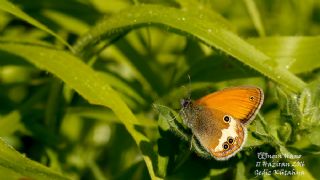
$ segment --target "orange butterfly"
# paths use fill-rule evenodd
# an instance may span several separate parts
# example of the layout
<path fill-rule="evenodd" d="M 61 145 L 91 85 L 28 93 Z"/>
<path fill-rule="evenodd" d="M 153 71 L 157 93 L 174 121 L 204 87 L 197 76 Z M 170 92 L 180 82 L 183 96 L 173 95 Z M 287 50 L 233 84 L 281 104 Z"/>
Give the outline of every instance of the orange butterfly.
<path fill-rule="evenodd" d="M 229 88 L 216 92 L 212 93 L 193 102 L 191 99 L 182 99 L 181 104 L 182 108 L 180 112 L 185 124 L 189 127 L 204 149 L 209 153 L 217 160 L 226 160 L 235 155 L 239 151 L 240 151 L 245 142 L 247 131 L 245 125 L 249 124 L 255 117 L 263 102 L 264 98 L 263 92 L 259 87 L 244 86 L 242 87 L 237 87 Z"/>

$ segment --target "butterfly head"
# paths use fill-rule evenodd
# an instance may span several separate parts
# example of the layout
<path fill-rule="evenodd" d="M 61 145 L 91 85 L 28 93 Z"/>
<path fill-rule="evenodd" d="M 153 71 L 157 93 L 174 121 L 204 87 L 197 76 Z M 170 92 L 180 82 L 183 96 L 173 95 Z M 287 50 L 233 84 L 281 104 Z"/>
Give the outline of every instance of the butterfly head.
<path fill-rule="evenodd" d="M 182 108 L 182 109 L 187 108 L 191 105 L 192 102 L 190 98 L 184 98 L 186 99 L 181 99 L 180 104 Z"/>
<path fill-rule="evenodd" d="M 184 124 L 191 128 L 193 127 L 193 123 L 194 123 L 197 118 L 198 120 L 198 114 L 199 110 L 198 106 L 196 106 L 190 98 L 184 98 L 186 99 L 181 99 L 180 103 L 181 107 L 180 114 L 182 117 Z"/>

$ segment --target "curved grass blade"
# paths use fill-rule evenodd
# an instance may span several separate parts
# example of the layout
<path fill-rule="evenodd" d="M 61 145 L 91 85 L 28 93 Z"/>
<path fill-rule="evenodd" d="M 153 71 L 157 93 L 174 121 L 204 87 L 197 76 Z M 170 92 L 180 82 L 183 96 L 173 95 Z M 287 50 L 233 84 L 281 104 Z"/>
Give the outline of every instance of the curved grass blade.
<path fill-rule="evenodd" d="M 57 11 L 51 10 L 47 10 L 43 11 L 43 14 L 54 21 L 62 27 L 73 33 L 78 34 L 80 35 L 84 33 L 89 29 L 89 25 L 77 19 Z"/>
<path fill-rule="evenodd" d="M 9 13 L 25 21 L 42 30 L 50 34 L 55 37 L 62 43 L 65 45 L 72 51 L 72 47 L 61 37 L 57 34 L 41 23 L 27 14 L 10 2 L 6 0 L 0 0 L 0 9 Z"/>
<path fill-rule="evenodd" d="M 277 61 L 278 66 L 288 69 L 294 73 L 301 73 L 310 72 L 315 69 L 320 68 L 320 60 L 319 62 L 320 56 L 319 52 L 320 50 L 320 39 L 319 35 L 314 37 L 270 37 L 251 39 L 248 41 L 269 56 Z"/>
<path fill-rule="evenodd" d="M 210 1 L 206 1 L 190 0 L 177 0 L 177 2 L 181 5 L 184 10 L 190 11 L 197 12 L 199 18 L 203 19 L 205 18 L 210 21 L 216 21 L 220 23 L 221 23 L 224 28 L 228 29 L 233 32 L 236 32 L 236 27 L 234 26 L 227 20 L 221 15 L 219 14 L 215 11 L 213 9 L 210 5 Z"/>
<path fill-rule="evenodd" d="M 102 78 L 93 70 L 76 57 L 64 51 L 56 50 L 38 46 L 26 45 L 24 44 L 0 43 L 0 50 L 6 51 L 18 56 L 22 57 L 39 68 L 50 72 L 64 81 L 67 85 L 75 90 L 92 104 L 102 105 L 110 108 L 122 122 L 143 152 L 143 156 L 152 179 L 156 179 L 153 168 L 153 162 L 151 159 L 155 157 L 151 144 L 149 143 L 149 139 L 136 129 L 136 125 L 140 124 L 139 122 L 125 103 L 120 97 L 117 92 L 110 87 L 107 81 Z"/>
<path fill-rule="evenodd" d="M 242 39 L 237 35 L 223 26 L 223 23 L 217 20 L 215 21 L 210 21 L 206 18 L 200 18 L 195 12 L 189 11 L 185 11 L 174 8 L 167 7 L 156 5 L 138 5 L 120 12 L 96 25 L 74 45 L 75 53 L 78 54 L 86 48 L 100 41 L 101 39 L 111 37 L 116 34 L 120 34 L 125 31 L 144 26 L 154 25 L 161 27 L 170 31 L 177 32 L 183 35 L 195 37 L 207 44 L 221 50 L 237 59 L 243 63 L 251 67 L 280 84 L 294 91 L 301 91 L 306 84 L 300 79 L 286 69 L 281 67 L 277 66 L 276 62 L 262 52 L 258 50 L 253 46 Z"/>
<path fill-rule="evenodd" d="M 27 179 L 31 178 L 34 179 L 39 179 L 60 180 L 66 180 L 70 178 L 68 178 L 48 168 L 43 165 L 29 159 L 25 157 L 15 150 L 9 145 L 7 144 L 0 138 L 0 166 L 13 171 L 23 176 Z M 22 176 L 21 179 L 23 178 Z"/>
<path fill-rule="evenodd" d="M 21 116 L 19 112 L 18 111 L 14 111 L 4 116 L 0 117 L 0 137 L 3 136 L 9 136 L 13 134 L 15 132 L 23 127 L 21 123 Z"/>
<path fill-rule="evenodd" d="M 261 37 L 265 37 L 265 31 L 261 18 L 259 11 L 254 1 L 252 0 L 243 0 L 247 8 L 249 14 L 258 33 Z"/>

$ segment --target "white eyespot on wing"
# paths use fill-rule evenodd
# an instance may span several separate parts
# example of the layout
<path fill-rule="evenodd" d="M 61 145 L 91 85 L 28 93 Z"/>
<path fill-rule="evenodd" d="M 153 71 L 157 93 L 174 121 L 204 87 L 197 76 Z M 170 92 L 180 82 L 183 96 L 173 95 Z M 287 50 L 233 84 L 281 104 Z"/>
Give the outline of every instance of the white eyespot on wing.
<path fill-rule="evenodd" d="M 228 137 L 233 137 L 235 140 L 235 137 L 238 137 L 237 132 L 237 124 L 236 120 L 233 119 L 233 117 L 229 116 L 230 118 L 229 127 L 227 129 L 223 129 L 222 132 L 222 134 L 219 140 L 219 142 L 217 146 L 216 148 L 215 146 L 214 152 L 219 152 L 224 150 L 223 147 L 223 143 L 226 142 Z"/>

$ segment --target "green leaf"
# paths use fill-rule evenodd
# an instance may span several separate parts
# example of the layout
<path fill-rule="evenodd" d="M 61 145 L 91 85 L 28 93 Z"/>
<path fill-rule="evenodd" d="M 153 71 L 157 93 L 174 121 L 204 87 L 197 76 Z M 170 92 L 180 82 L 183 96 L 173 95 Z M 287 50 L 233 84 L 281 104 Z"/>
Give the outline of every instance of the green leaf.
<path fill-rule="evenodd" d="M 246 170 L 245 166 L 243 162 L 239 162 L 237 165 L 236 178 L 236 180 L 243 180 L 247 179 L 245 175 L 245 170 Z"/>
<path fill-rule="evenodd" d="M 236 32 L 236 27 L 230 22 L 221 15 L 215 11 L 213 10 L 215 9 L 210 6 L 210 2 L 206 1 L 190 0 L 175 0 L 181 5 L 184 10 L 196 12 L 201 19 L 206 19 L 209 21 L 216 21 L 220 23 L 223 27 L 228 29 L 234 32 Z"/>
<path fill-rule="evenodd" d="M 15 111 L 14 111 L 3 117 L 0 117 L 0 136 L 8 136 L 12 134 L 16 131 L 22 128 L 23 128 L 20 121 L 21 120 L 21 116 L 19 112 Z"/>
<path fill-rule="evenodd" d="M 70 179 L 48 168 L 43 165 L 29 159 L 25 157 L 18 152 L 14 150 L 11 146 L 7 144 L 0 138 L 0 166 L 9 170 L 11 170 L 23 176 L 34 179 L 42 179 L 63 180 Z"/>
<path fill-rule="evenodd" d="M 300 36 L 296 37 L 276 37 L 254 38 L 248 41 L 255 46 L 260 50 L 269 56 L 281 67 L 289 70 L 294 73 L 301 73 L 310 72 L 316 69 L 320 68 L 320 60 L 319 62 L 320 54 L 318 53 L 320 50 L 320 37 L 316 36 L 312 37 L 307 37 Z"/>
<path fill-rule="evenodd" d="M 62 27 L 63 27 L 69 31 L 74 33 L 76 34 L 80 34 L 80 35 L 86 32 L 89 28 L 89 26 L 85 23 L 73 17 L 67 15 L 67 14 L 52 10 L 48 10 L 43 12 L 45 16 L 46 16 L 51 19 L 57 23 Z"/>
<path fill-rule="evenodd" d="M 167 130 L 171 128 L 174 132 L 184 140 L 190 140 L 190 135 L 186 134 L 181 124 L 182 122 L 182 121 L 179 115 L 175 111 L 168 107 L 161 105 L 157 104 L 153 104 L 154 108 L 159 112 L 159 127 L 164 128 L 162 129 Z"/>
<path fill-rule="evenodd" d="M 279 66 L 269 57 L 228 29 L 224 27 L 222 22 L 217 19 L 214 21 L 210 21 L 206 18 L 201 18 L 197 13 L 190 11 L 183 11 L 178 9 L 156 5 L 137 5 L 120 12 L 105 20 L 95 26 L 74 45 L 75 52 L 78 54 L 88 47 L 93 45 L 104 37 L 112 37 L 117 34 L 119 35 L 129 30 L 143 26 L 155 25 L 166 29 L 170 31 L 181 33 L 182 35 L 195 37 L 207 44 L 221 50 L 237 59 L 243 63 L 253 68 L 278 83 L 295 91 L 301 91 L 305 85 L 305 83 L 286 69 Z"/>
<path fill-rule="evenodd" d="M 293 166 L 296 171 L 302 172 L 304 173 L 302 177 L 304 178 L 302 179 L 306 179 L 311 180 L 315 179 L 306 167 L 302 166 L 298 166 L 297 165 Z M 288 149 L 283 146 L 280 146 L 279 151 L 280 153 L 284 155 L 284 154 L 287 155 L 292 155 L 292 154 Z M 296 163 L 299 160 L 295 159 L 291 159 L 287 158 L 285 159 L 292 164 Z M 292 176 L 292 179 L 301 179 L 301 176 Z M 302 162 L 304 163 L 303 160 Z"/>
<path fill-rule="evenodd" d="M 55 37 L 62 43 L 67 46 L 71 51 L 72 49 L 72 47 L 61 37 L 57 34 L 41 23 L 27 14 L 10 2 L 6 0 L 0 0 L 0 9 L 13 15 L 16 16 L 21 19 L 42 30 L 50 34 Z"/>
<path fill-rule="evenodd" d="M 25 45 L 24 44 L 0 43 L 0 50 L 6 51 L 18 56 L 22 57 L 39 68 L 50 72 L 65 82 L 70 87 L 74 89 L 92 104 L 101 105 L 110 108 L 122 122 L 125 126 L 136 142 L 139 147 L 143 149 L 143 155 L 150 174 L 151 178 L 156 178 L 153 168 L 151 158 L 154 157 L 152 149 L 150 148 L 149 139 L 140 132 L 136 130 L 135 125 L 139 125 L 139 122 L 128 107 L 120 97 L 118 93 L 113 90 L 106 81 L 102 78 L 93 70 L 76 57 L 64 51 L 57 50 L 39 46 Z"/>
<path fill-rule="evenodd" d="M 244 2 L 248 10 L 248 12 L 252 20 L 254 25 L 256 28 L 260 36 L 263 37 L 265 36 L 265 32 L 264 28 L 260 15 L 258 8 L 256 6 L 255 2 L 252 0 L 244 0 Z"/>

